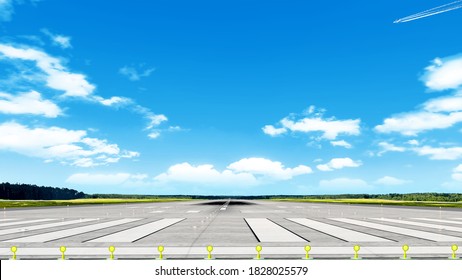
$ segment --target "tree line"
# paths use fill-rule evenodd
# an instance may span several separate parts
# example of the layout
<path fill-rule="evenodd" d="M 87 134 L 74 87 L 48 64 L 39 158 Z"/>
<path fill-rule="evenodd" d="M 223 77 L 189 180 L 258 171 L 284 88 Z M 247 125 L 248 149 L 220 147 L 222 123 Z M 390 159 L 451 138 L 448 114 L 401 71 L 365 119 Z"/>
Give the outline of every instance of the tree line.
<path fill-rule="evenodd" d="M 29 184 L 12 184 L 7 182 L 5 183 L 0 183 L 0 199 L 19 200 L 65 200 L 83 198 L 87 196 L 86 194 L 73 189 L 52 187 L 44 186 L 40 186 Z"/>

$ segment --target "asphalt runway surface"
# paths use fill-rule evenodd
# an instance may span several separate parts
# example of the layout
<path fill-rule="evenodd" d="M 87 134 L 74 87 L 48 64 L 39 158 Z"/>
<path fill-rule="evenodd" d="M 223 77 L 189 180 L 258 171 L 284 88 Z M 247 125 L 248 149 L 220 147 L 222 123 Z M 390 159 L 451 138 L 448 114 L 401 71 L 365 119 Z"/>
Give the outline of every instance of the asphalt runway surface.
<path fill-rule="evenodd" d="M 365 259 L 395 259 L 403 256 L 403 244 L 409 245 L 408 256 L 412 258 L 447 259 L 453 253 L 451 246 L 455 244 L 462 248 L 462 209 L 395 207 L 376 205 L 362 205 L 280 202 L 257 200 L 230 200 L 200 201 L 196 200 L 186 202 L 119 204 L 12 209 L 4 209 L 0 216 L 0 259 L 12 258 L 11 246 L 17 246 L 17 259 L 55 259 L 61 257 L 60 246 L 66 246 L 65 257 L 69 259 L 104 259 L 109 257 L 108 246 L 115 246 L 114 257 L 120 259 L 153 259 L 159 257 L 158 245 L 164 246 L 163 257 L 170 259 L 201 259 L 207 257 L 206 245 L 213 245 L 212 257 L 218 259 L 250 259 L 256 256 L 256 245 L 262 245 L 261 257 L 268 259 L 302 258 L 306 256 L 305 246 L 310 245 L 309 257 L 322 259 L 329 258 L 338 259 L 354 257 L 353 246 L 360 245 L 359 256 Z"/>

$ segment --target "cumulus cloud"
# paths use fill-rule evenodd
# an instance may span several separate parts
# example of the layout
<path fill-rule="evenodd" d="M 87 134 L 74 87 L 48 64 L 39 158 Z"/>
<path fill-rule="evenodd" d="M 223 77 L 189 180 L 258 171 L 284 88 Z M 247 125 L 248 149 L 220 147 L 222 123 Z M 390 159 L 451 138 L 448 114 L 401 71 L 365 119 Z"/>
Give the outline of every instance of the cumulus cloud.
<path fill-rule="evenodd" d="M 250 186 L 254 186 L 264 183 L 270 183 L 276 181 L 280 181 L 289 180 L 296 176 L 312 173 L 311 167 L 300 165 L 294 168 L 286 168 L 282 163 L 262 158 L 245 158 L 230 164 L 225 170 L 221 171 L 217 170 L 212 164 L 206 164 L 194 166 L 187 162 L 171 166 L 166 172 L 158 175 L 154 178 L 156 182 L 163 183 L 192 183 L 208 185 Z"/>
<path fill-rule="evenodd" d="M 391 143 L 385 142 L 381 142 L 377 144 L 382 149 L 376 154 L 379 156 L 380 156 L 388 152 L 402 152 L 406 151 L 406 148 L 397 146 Z"/>
<path fill-rule="evenodd" d="M 60 34 L 54 34 L 47 29 L 41 29 L 41 32 L 48 36 L 54 45 L 58 46 L 64 49 L 71 48 L 72 46 L 70 42 L 71 41 L 71 37 L 62 35 Z"/>
<path fill-rule="evenodd" d="M 406 184 L 412 182 L 408 180 L 399 179 L 391 176 L 385 176 L 381 178 L 380 178 L 375 181 L 374 180 L 374 184 L 379 185 L 390 186 L 394 186 Z"/>
<path fill-rule="evenodd" d="M 312 169 L 309 167 L 304 165 L 300 165 L 294 168 L 285 168 L 281 162 L 277 161 L 273 161 L 263 158 L 244 158 L 227 166 L 228 169 L 236 173 L 250 173 L 256 175 L 260 175 L 268 177 L 273 179 L 280 180 L 289 180 L 295 176 L 312 173 Z"/>
<path fill-rule="evenodd" d="M 54 103 L 48 100 L 43 100 L 41 94 L 35 91 L 30 91 L 32 92 L 22 93 L 15 95 L 0 92 L 0 113 L 7 114 L 23 114 L 40 115 L 49 118 L 55 118 L 63 113 L 62 112 L 61 109 Z"/>
<path fill-rule="evenodd" d="M 85 75 L 71 72 L 64 66 L 61 60 L 42 51 L 29 47 L 17 47 L 5 44 L 0 44 L 0 59 L 4 59 L 16 61 L 33 62 L 40 71 L 32 75 L 33 79 L 30 79 L 24 75 L 19 75 L 16 79 L 24 79 L 44 81 L 48 88 L 64 92 L 61 96 L 66 98 L 75 97 L 98 103 L 104 106 L 113 107 L 122 107 L 135 113 L 139 114 L 148 121 L 146 128 L 149 138 L 154 139 L 153 135 L 160 134 L 161 130 L 157 128 L 161 123 L 167 121 L 167 116 L 160 114 L 155 114 L 149 109 L 136 103 L 135 101 L 129 98 L 121 96 L 113 96 L 109 98 L 104 98 L 94 94 L 96 86 L 88 82 Z M 14 84 L 20 84 L 16 80 Z M 49 113 L 53 114 L 54 110 Z M 35 102 L 36 106 L 39 103 Z"/>
<path fill-rule="evenodd" d="M 452 170 L 452 176 L 451 176 L 453 180 L 460 182 L 462 182 L 462 164 L 460 164 Z"/>
<path fill-rule="evenodd" d="M 32 128 L 13 122 L 0 123 L 0 149 L 17 153 L 27 156 L 41 158 L 47 162 L 56 161 L 66 165 L 73 165 L 81 167 L 89 167 L 107 164 L 117 162 L 122 158 L 129 158 L 138 157 L 139 153 L 120 149 L 117 144 L 111 144 L 104 140 L 88 137 L 86 131 L 82 130 L 69 130 L 57 127 L 36 128 Z"/>
<path fill-rule="evenodd" d="M 281 128 L 276 128 L 272 125 L 267 125 L 262 128 L 262 129 L 264 133 L 273 137 L 284 134 L 287 132 L 287 129 L 283 127 Z"/>
<path fill-rule="evenodd" d="M 336 169 L 342 169 L 346 167 L 358 167 L 362 165 L 362 161 L 355 161 L 350 158 L 346 157 L 347 158 L 335 158 L 331 159 L 328 163 L 324 164 L 317 165 L 317 169 L 321 170 L 322 171 L 332 171 Z"/>
<path fill-rule="evenodd" d="M 323 118 L 324 110 L 320 110 L 316 113 L 314 106 L 312 106 L 301 116 L 293 114 L 279 121 L 279 128 L 272 125 L 267 125 L 262 128 L 263 132 L 271 136 L 275 136 L 283 134 L 287 132 L 304 133 L 321 133 L 320 139 L 335 140 L 340 135 L 360 135 L 360 119 L 337 120 L 333 117 L 329 118 Z"/>
<path fill-rule="evenodd" d="M 119 72 L 120 74 L 126 76 L 129 80 L 133 81 L 137 81 L 144 77 L 149 77 L 155 70 L 155 68 L 150 68 L 142 70 L 141 69 L 139 70 L 134 67 L 130 66 L 125 66 L 121 68 L 120 67 Z"/>
<path fill-rule="evenodd" d="M 106 186 L 113 185 L 120 185 L 130 183 L 135 183 L 139 181 L 142 181 L 148 178 L 148 174 L 135 174 L 125 173 L 103 174 L 81 173 L 76 173 L 68 177 L 66 181 L 68 183 L 84 185 Z"/>
<path fill-rule="evenodd" d="M 443 90 L 455 90 L 451 95 L 431 99 L 420 105 L 418 110 L 395 115 L 384 120 L 383 124 L 375 126 L 375 130 L 380 133 L 391 133 L 395 132 L 407 136 L 415 136 L 423 132 L 438 129 L 446 129 L 462 122 L 462 92 L 460 91 L 462 84 L 462 56 L 458 56 L 445 58 L 442 59 L 438 58 L 434 60 L 432 64 L 425 69 L 425 73 L 422 78 L 425 84 L 429 89 L 438 91 Z"/>
<path fill-rule="evenodd" d="M 433 60 L 431 65 L 426 68 L 426 72 L 423 76 L 422 79 L 427 87 L 430 89 L 440 91 L 440 90 L 455 89 L 459 88 L 462 84 L 462 55 L 455 56 L 443 58 L 437 58 Z"/>
<path fill-rule="evenodd" d="M 22 48 L 4 44 L 0 44 L 0 54 L 4 58 L 15 60 L 29 61 L 34 62 L 37 67 L 45 74 L 46 85 L 50 88 L 64 92 L 63 96 L 68 97 L 87 97 L 92 94 L 95 89 L 94 85 L 88 82 L 85 75 L 71 72 L 66 69 L 58 58 L 53 57 L 42 51 L 27 47 Z"/>
<path fill-rule="evenodd" d="M 462 158 L 462 147 L 448 147 L 450 148 L 442 147 L 436 147 L 426 146 L 428 145 L 424 146 L 412 148 L 413 152 L 414 150 L 418 155 L 423 156 L 428 156 L 430 159 L 435 160 L 454 160 Z"/>
<path fill-rule="evenodd" d="M 384 120 L 384 124 L 376 126 L 375 130 L 381 133 L 389 133 L 396 132 L 406 136 L 415 136 L 422 132 L 437 129 L 446 129 L 462 121 L 462 112 L 455 112 L 447 114 L 423 111 L 418 111 L 416 112 L 404 113 Z"/>
<path fill-rule="evenodd" d="M 352 145 L 344 140 L 341 140 L 337 141 L 330 141 L 331 145 L 335 147 L 336 146 L 343 147 L 348 149 L 352 148 Z"/>

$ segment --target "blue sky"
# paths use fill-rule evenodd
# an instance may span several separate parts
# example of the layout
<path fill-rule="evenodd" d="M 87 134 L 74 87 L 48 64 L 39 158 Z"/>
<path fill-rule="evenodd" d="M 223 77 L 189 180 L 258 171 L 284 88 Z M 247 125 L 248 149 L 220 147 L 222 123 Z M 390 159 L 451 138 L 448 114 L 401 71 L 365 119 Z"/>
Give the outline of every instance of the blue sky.
<path fill-rule="evenodd" d="M 462 11 L 457 10 L 405 23 L 393 24 L 394 20 L 444 4 L 443 0 L 421 1 L 331 1 L 327 2 L 238 0 L 228 1 L 116 1 L 0 0 L 0 181 L 18 182 L 74 188 L 90 193 L 201 194 L 229 195 L 442 192 L 462 192 L 462 38 L 459 34 Z"/>

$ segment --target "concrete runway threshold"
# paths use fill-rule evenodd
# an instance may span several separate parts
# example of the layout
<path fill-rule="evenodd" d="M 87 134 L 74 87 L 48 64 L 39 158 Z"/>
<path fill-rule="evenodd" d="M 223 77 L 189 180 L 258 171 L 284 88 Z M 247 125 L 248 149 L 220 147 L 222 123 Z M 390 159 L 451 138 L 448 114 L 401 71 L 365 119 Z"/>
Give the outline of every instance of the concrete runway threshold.
<path fill-rule="evenodd" d="M 315 230 L 329 235 L 348 242 L 391 242 L 390 240 L 359 232 L 357 231 L 347 229 L 337 226 L 331 225 L 313 220 L 304 218 L 288 218 L 287 220 L 297 223 Z"/>
<path fill-rule="evenodd" d="M 33 243 L 46 242 L 68 237 L 101 229 L 108 228 L 113 226 L 120 225 L 140 220 L 141 219 L 132 219 L 129 218 L 107 222 L 101 223 L 69 229 L 52 232 L 25 237 L 7 240 L 3 241 L 4 242 L 14 243 L 27 242 Z"/>
<path fill-rule="evenodd" d="M 245 218 L 245 220 L 257 238 L 261 242 L 301 242 L 305 243 L 308 241 L 286 229 L 275 223 L 267 219 L 263 218 Z"/>
<path fill-rule="evenodd" d="M 174 219 L 163 219 L 125 230 L 88 241 L 86 242 L 134 242 L 152 234 L 175 224 L 186 219 L 172 218 Z"/>
<path fill-rule="evenodd" d="M 387 225 L 356 220 L 351 219 L 347 218 L 330 218 L 333 220 L 365 227 L 391 232 L 418 238 L 439 242 L 447 242 L 462 241 L 462 238 L 440 234 L 433 233 L 424 231 L 409 229 L 406 228 Z"/>
<path fill-rule="evenodd" d="M 462 232 L 462 228 L 460 227 L 449 226 L 443 225 L 430 224 L 426 223 L 415 222 L 411 221 L 394 219 L 382 218 L 371 218 L 372 220 L 383 221 L 393 223 L 409 225 L 415 226 L 422 227 L 432 228 L 440 230 L 445 230 L 458 232 Z"/>

